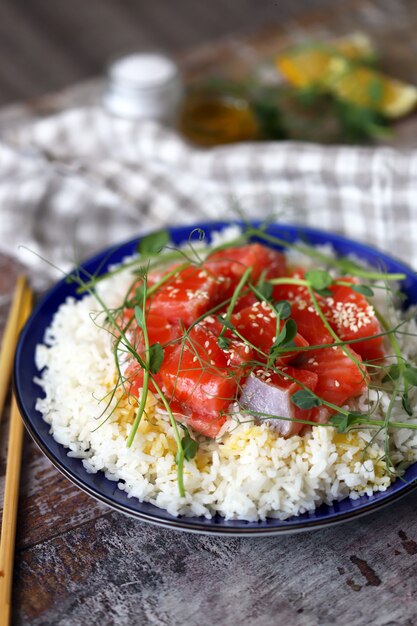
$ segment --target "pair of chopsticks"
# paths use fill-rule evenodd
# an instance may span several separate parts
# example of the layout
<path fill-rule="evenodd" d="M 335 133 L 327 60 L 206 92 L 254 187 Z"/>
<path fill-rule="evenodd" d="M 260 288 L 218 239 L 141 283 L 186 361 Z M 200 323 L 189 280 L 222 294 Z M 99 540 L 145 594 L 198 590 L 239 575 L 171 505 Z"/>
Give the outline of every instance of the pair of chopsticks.
<path fill-rule="evenodd" d="M 18 502 L 20 473 L 24 427 L 14 396 L 13 395 L 10 417 L 10 424 L 7 457 L 5 489 L 0 544 L 0 626 L 9 626 L 11 615 L 11 597 Z M 32 303 L 32 292 L 24 277 L 20 277 L 17 282 L 11 309 L 9 314 L 0 353 L 0 419 L 3 412 L 10 381 L 16 344 L 20 331 L 30 314 Z"/>

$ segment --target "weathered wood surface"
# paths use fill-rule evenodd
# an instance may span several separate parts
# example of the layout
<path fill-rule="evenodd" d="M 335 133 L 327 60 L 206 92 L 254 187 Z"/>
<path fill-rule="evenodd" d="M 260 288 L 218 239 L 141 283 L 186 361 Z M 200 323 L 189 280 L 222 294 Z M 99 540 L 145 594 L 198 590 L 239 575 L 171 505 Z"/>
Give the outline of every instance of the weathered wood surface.
<path fill-rule="evenodd" d="M 270 23 L 287 22 L 306 11 L 331 6 L 335 0 L 241 0 L 212 0 L 208 3 L 191 0 L 176 0 L 172 2 L 157 0 L 150 2 L 131 0 L 72 0 L 68 2 L 44 0 L 1 0 L 0 5 L 0 105 L 30 97 L 35 97 L 101 73 L 109 59 L 130 50 L 143 49 L 163 49 L 172 54 L 224 37 L 229 33 L 242 34 Z M 349 0 L 337 0 L 339 7 L 348 4 Z"/>
<path fill-rule="evenodd" d="M 415 496 L 411 495 L 392 507 L 353 523 L 304 535 L 274 539 L 216 539 L 167 531 L 131 520 L 104 507 L 74 487 L 55 470 L 27 436 L 25 441 L 16 555 L 14 594 L 14 624 L 21 626 L 148 625 L 209 625 L 234 626 L 239 623 L 257 626 L 310 626 L 342 625 L 412 626 L 417 622 L 417 516 Z M 416 46 L 417 6 L 414 0 L 385 0 L 370 2 L 355 0 L 349 3 L 350 9 L 339 13 L 336 7 L 245 39 L 233 37 L 218 45 L 196 49 L 182 56 L 183 65 L 190 77 L 205 75 L 220 64 L 232 73 L 236 73 L 294 39 L 321 34 L 337 34 L 361 28 L 373 35 L 384 53 L 384 64 L 395 74 L 417 83 Z M 102 83 L 93 81 L 58 94 L 0 112 L 0 127 L 28 122 L 35 117 L 78 104 L 98 101 Z M 4 324 L 14 283 L 19 270 L 14 261 L 0 256 L 0 328 Z M 395 141 L 399 145 L 416 145 L 415 117 L 400 124 Z M 0 484 L 4 478 L 7 421 L 3 420 L 0 429 Z"/>
<path fill-rule="evenodd" d="M 311 626 L 342 625 L 414 626 L 417 588 L 417 556 L 415 506 L 414 498 L 409 498 L 396 507 L 342 527 L 278 539 L 216 539 L 164 530 L 110 513 L 19 552 L 16 575 L 19 582 L 16 589 L 17 624 L 73 626 L 92 624 L 125 626 L 138 625 L 197 626 L 249 624 L 253 626 Z"/>

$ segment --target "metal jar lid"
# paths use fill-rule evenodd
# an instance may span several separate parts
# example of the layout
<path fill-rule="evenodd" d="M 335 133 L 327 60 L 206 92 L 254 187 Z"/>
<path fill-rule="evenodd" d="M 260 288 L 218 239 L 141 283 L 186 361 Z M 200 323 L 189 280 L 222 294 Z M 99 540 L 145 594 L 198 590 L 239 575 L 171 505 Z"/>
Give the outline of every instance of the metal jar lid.
<path fill-rule="evenodd" d="M 121 117 L 132 119 L 154 119 L 166 122 L 170 122 L 175 119 L 179 104 L 183 93 L 182 82 L 178 66 L 172 59 L 162 54 L 154 52 L 138 52 L 117 59 L 109 66 L 107 74 L 108 80 L 103 99 L 104 106 L 109 113 Z"/>

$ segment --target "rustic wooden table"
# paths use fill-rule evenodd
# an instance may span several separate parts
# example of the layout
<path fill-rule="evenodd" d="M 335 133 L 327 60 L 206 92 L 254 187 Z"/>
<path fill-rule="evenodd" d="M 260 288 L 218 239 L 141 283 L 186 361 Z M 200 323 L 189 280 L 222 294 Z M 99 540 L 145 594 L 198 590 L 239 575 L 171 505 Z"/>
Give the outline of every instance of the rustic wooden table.
<path fill-rule="evenodd" d="M 329 529 L 291 537 L 260 539 L 217 539 L 168 531 L 134 521 L 110 510 L 78 490 L 55 470 L 27 436 L 25 440 L 13 594 L 14 624 L 31 626 L 136 625 L 220 624 L 226 626 L 239 623 L 260 626 L 282 624 L 305 626 L 338 624 L 344 625 L 413 626 L 417 621 L 417 521 L 415 495 L 410 495 L 396 505 L 364 519 Z M 218 45 L 192 51 L 181 59 L 189 76 L 205 75 L 220 63 L 236 73 L 291 41 L 307 36 L 340 34 L 361 28 L 373 36 L 384 55 L 384 65 L 394 74 L 417 83 L 416 47 L 417 6 L 414 0 L 385 0 L 370 2 L 355 0 L 341 13 L 331 9 L 244 40 L 230 39 Z M 0 130 L 73 105 L 97 101 L 101 90 L 101 81 L 92 81 L 56 95 L 0 111 Z M 0 324 L 4 325 L 14 283 L 19 270 L 14 260 L 0 256 Z M 417 145 L 416 118 L 411 118 L 398 126 L 395 143 L 400 146 Z M 3 420 L 0 433 L 1 451 L 0 476 L 4 475 L 7 420 Z"/>

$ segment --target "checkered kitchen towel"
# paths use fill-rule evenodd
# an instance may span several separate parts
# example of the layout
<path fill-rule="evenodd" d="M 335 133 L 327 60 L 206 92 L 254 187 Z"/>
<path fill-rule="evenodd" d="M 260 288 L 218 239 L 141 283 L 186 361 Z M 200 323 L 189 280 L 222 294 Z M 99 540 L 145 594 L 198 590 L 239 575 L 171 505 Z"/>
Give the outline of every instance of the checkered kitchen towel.
<path fill-rule="evenodd" d="M 400 152 L 387 148 L 324 147 L 318 145 L 286 142 L 242 144 L 206 150 L 191 149 L 172 131 L 150 122 L 135 122 L 112 118 L 96 107 L 69 111 L 40 121 L 3 136 L 0 146 L 0 249 L 17 256 L 31 267 L 33 275 L 54 278 L 48 266 L 32 253 L 37 253 L 64 269 L 102 247 L 154 228 L 208 219 L 232 217 L 236 202 L 248 216 L 257 217 L 278 213 L 283 221 L 300 223 L 340 232 L 356 239 L 369 242 L 417 266 L 417 151 Z"/>

